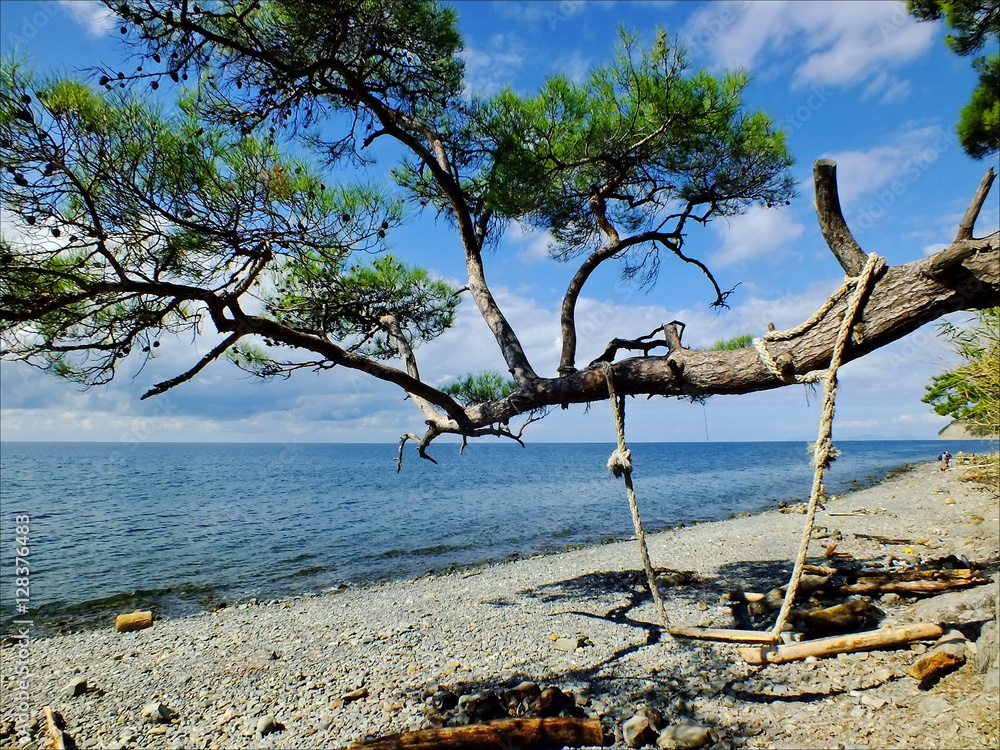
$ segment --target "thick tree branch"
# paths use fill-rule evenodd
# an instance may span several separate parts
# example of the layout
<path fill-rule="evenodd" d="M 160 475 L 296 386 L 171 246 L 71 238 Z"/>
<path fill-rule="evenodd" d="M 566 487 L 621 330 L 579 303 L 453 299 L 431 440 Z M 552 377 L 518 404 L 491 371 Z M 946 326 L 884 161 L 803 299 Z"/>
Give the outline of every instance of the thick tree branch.
<path fill-rule="evenodd" d="M 357 370 L 398 386 L 410 394 L 420 397 L 443 410 L 456 424 L 459 429 L 473 429 L 478 426 L 470 423 L 465 410 L 447 395 L 407 373 L 364 356 L 348 351 L 324 338 L 299 331 L 272 320 L 256 316 L 246 316 L 241 320 L 232 320 L 221 331 L 238 330 L 245 334 L 253 333 L 293 347 L 303 348 L 321 355 L 333 363 Z"/>
<path fill-rule="evenodd" d="M 723 292 L 714 276 L 706 265 L 699 260 L 684 255 L 677 243 L 678 232 L 668 233 L 660 231 L 647 231 L 618 241 L 616 232 L 614 241 L 610 242 L 587 257 L 572 278 L 561 303 L 560 318 L 562 345 L 560 361 L 558 372 L 563 375 L 576 371 L 575 363 L 577 343 L 577 334 L 575 320 L 576 306 L 583 288 L 590 277 L 600 264 L 618 255 L 629 248 L 648 242 L 660 242 L 683 261 L 699 267 L 713 286 L 717 297 L 712 306 L 725 306 L 727 298 L 731 292 Z M 690 215 L 690 206 L 679 218 L 678 226 Z M 593 361 L 602 361 L 602 355 Z"/>
<path fill-rule="evenodd" d="M 449 159 L 439 136 L 428 126 L 404 115 L 370 92 L 349 72 L 342 68 L 337 69 L 361 104 L 367 107 L 381 123 L 385 132 L 405 145 L 429 168 L 435 180 L 447 197 L 465 253 L 469 292 L 496 340 L 511 374 L 518 383 L 526 382 L 537 377 L 515 332 L 500 309 L 487 284 L 481 253 L 483 238 L 478 224 L 474 219 L 460 185 L 453 174 Z M 414 133 L 418 134 L 427 141 L 423 143 Z"/>
<path fill-rule="evenodd" d="M 980 251 L 960 262 L 953 262 L 955 250 L 949 248 L 934 256 L 887 269 L 871 290 L 859 324 L 864 336 L 844 352 L 844 362 L 856 359 L 905 336 L 921 326 L 948 313 L 968 309 L 981 309 L 1000 305 L 1000 232 L 980 241 Z M 700 351 L 676 347 L 668 355 L 630 358 L 615 363 L 616 386 L 621 394 L 693 397 L 756 392 L 786 386 L 787 382 L 769 372 L 752 347 L 731 351 Z M 606 400 L 607 390 L 602 371 L 597 367 L 561 377 L 540 380 L 503 399 L 469 408 L 467 412 L 473 424 L 504 422 L 521 413 L 545 406 Z M 784 363 L 790 373 L 803 374 L 828 366 L 845 299 L 832 306 L 818 323 L 795 338 L 772 344 L 774 357 Z M 936 273 L 927 273 L 945 260 L 949 261 Z"/>
<path fill-rule="evenodd" d="M 867 256 L 856 241 L 847 225 L 842 212 L 837 185 L 836 162 L 826 159 L 819 159 L 814 164 L 814 179 L 817 216 L 822 234 L 831 250 L 846 273 L 851 276 L 857 275 L 864 266 Z"/>
<path fill-rule="evenodd" d="M 382 316 L 380 321 L 388 335 L 395 345 L 408 375 L 416 380 L 421 381 L 415 355 L 401 328 L 397 319 L 391 315 Z M 430 424 L 443 420 L 442 416 L 427 399 L 408 390 L 409 396 L 424 414 Z M 453 410 L 460 410 L 461 406 L 452 400 Z"/>
<path fill-rule="evenodd" d="M 995 233 L 989 237 L 978 240 L 971 239 L 965 240 L 957 240 L 948 247 L 926 260 L 924 272 L 931 277 L 937 277 L 981 252 L 988 252 L 991 248 L 995 249 L 997 245 L 997 238 L 1000 234 Z"/>
<path fill-rule="evenodd" d="M 577 335 L 575 315 L 578 298 L 585 284 L 593 272 L 601 263 L 615 255 L 622 247 L 616 240 L 587 256 L 572 278 L 561 303 L 560 321 L 562 340 L 561 356 L 558 371 L 562 376 L 575 372 L 575 362 L 577 343 Z"/>

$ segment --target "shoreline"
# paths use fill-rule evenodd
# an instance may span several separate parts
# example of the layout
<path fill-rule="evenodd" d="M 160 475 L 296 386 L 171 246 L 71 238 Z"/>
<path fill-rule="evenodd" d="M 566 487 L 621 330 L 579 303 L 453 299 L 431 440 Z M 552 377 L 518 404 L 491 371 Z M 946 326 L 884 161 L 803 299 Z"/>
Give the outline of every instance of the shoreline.
<path fill-rule="evenodd" d="M 160 589 L 115 592 L 108 596 L 65 605 L 44 605 L 33 612 L 38 638 L 86 632 L 102 628 L 120 612 L 135 610 L 151 610 L 157 620 L 175 620 L 248 603 L 278 603 L 335 594 L 345 589 L 360 590 L 397 582 L 412 582 L 459 573 L 464 575 L 502 564 L 598 548 L 612 544 L 636 542 L 633 535 L 626 537 L 608 537 L 598 542 L 544 548 L 530 554 L 513 553 L 504 557 L 488 558 L 475 562 L 431 568 L 422 574 L 358 581 L 346 581 L 314 591 L 289 592 L 275 596 L 245 592 L 232 596 L 225 586 L 184 582 Z M 706 524 L 751 517 L 770 512 L 786 505 L 805 504 L 809 497 L 782 500 L 772 497 L 756 510 L 731 513 L 726 517 L 713 520 L 690 520 L 646 530 L 649 537 Z M 835 497 L 843 497 L 878 485 L 921 464 L 910 462 L 891 467 L 885 474 L 851 478 L 841 483 L 847 486 Z M 0 641 L 15 633 L 14 614 L 0 621 Z"/>
<path fill-rule="evenodd" d="M 355 739 L 418 728 L 424 720 L 424 690 L 431 683 L 457 692 L 508 688 L 526 679 L 574 693 L 611 733 L 644 704 L 712 727 L 716 747 L 829 747 L 831 742 L 869 747 L 946 747 L 949 736 L 969 747 L 994 747 L 1000 734 L 995 715 L 998 696 L 969 665 L 942 679 L 947 693 L 922 692 L 906 674 L 908 650 L 852 654 L 808 664 L 771 665 L 764 674 L 738 661 L 730 645 L 672 641 L 661 634 L 633 540 L 485 565 L 475 570 L 374 584 L 156 621 L 148 630 L 117 634 L 109 627 L 32 641 L 30 700 L 36 714 L 46 704 L 61 712 L 79 747 L 190 748 L 342 748 Z M 994 583 L 972 589 L 983 621 L 996 617 L 996 567 L 1000 552 L 1000 517 L 996 498 L 958 480 L 959 469 L 941 473 L 935 464 L 921 464 L 871 487 L 830 498 L 816 523 L 830 535 L 810 544 L 810 561 L 819 559 L 832 541 L 859 561 L 912 560 L 951 554 L 990 565 Z M 648 536 L 653 566 L 693 574 L 665 591 L 671 624 L 733 627 L 732 613 L 722 597 L 732 589 L 764 591 L 786 582 L 805 517 L 773 508 L 753 515 L 702 523 Z M 882 624 L 906 624 L 919 602 L 878 601 L 885 614 Z M 180 715 L 174 723 L 147 724 L 140 713 L 149 701 L 160 701 Z M 82 675 L 95 690 L 73 698 L 63 694 L 68 681 Z M 285 729 L 259 736 L 258 721 L 272 715 Z M 568 652 L 554 646 L 558 636 L 582 641 Z M 878 539 L 908 540 L 910 545 L 888 545 Z M 12 718 L 5 700 L 0 725 Z M 9 696 L 11 675 L 5 674 L 4 694 Z M 968 692 L 960 702 L 950 690 Z M 963 717 L 957 730 L 950 718 Z"/>

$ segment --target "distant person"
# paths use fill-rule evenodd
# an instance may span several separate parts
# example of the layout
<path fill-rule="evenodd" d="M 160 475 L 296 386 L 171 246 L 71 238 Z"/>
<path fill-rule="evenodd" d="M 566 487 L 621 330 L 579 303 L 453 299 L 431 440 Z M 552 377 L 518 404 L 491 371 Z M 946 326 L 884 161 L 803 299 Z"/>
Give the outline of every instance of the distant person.
<path fill-rule="evenodd" d="M 941 458 L 942 464 L 941 470 L 945 471 L 949 469 L 952 456 L 947 450 L 941 454 Z"/>

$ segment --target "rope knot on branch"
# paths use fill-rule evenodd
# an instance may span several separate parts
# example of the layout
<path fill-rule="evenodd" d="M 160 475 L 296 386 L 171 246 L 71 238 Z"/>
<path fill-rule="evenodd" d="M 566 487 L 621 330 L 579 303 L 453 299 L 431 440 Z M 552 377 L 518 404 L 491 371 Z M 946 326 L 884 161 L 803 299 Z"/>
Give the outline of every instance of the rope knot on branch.
<path fill-rule="evenodd" d="M 801 375 L 796 374 L 792 367 L 782 368 L 766 347 L 766 341 L 787 341 L 806 332 L 813 327 L 848 293 L 852 293 L 842 323 L 842 328 L 846 326 L 849 333 L 856 322 L 856 317 L 873 280 L 885 267 L 886 261 L 875 253 L 870 253 L 863 268 L 857 276 L 848 276 L 841 285 L 808 320 L 791 329 L 780 331 L 768 331 L 763 338 L 754 338 L 752 343 L 761 361 L 772 375 L 788 383 L 810 384 L 829 376 L 829 370 L 817 370 Z M 842 350 L 846 340 L 838 340 L 840 350 L 831 359 L 831 369 L 839 367 Z"/>

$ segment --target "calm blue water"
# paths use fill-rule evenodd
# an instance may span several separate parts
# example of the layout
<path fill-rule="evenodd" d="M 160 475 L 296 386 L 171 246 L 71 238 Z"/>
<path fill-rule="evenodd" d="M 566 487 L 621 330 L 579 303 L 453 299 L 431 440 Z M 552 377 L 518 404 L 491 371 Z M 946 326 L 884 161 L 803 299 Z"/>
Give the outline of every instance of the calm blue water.
<path fill-rule="evenodd" d="M 0 616 L 6 622 L 13 614 L 15 513 L 30 515 L 31 606 L 54 619 L 65 608 L 139 591 L 136 601 L 152 601 L 166 612 L 191 611 L 223 598 L 230 603 L 251 597 L 276 598 L 351 583 L 410 577 L 437 570 L 599 542 L 633 534 L 623 487 L 604 468 L 613 446 L 596 444 L 473 444 L 459 457 L 456 445 L 436 445 L 437 467 L 409 452 L 402 473 L 395 473 L 394 445 L 4 443 L 0 448 L 0 532 Z M 804 442 L 632 444 L 635 484 L 646 526 L 650 531 L 683 522 L 723 519 L 730 514 L 773 507 L 774 501 L 808 496 L 812 472 Z M 939 441 L 838 442 L 843 454 L 828 473 L 827 488 L 832 494 L 905 463 L 933 460 L 943 448 Z M 989 450 L 989 442 L 961 444 L 965 451 Z"/>

